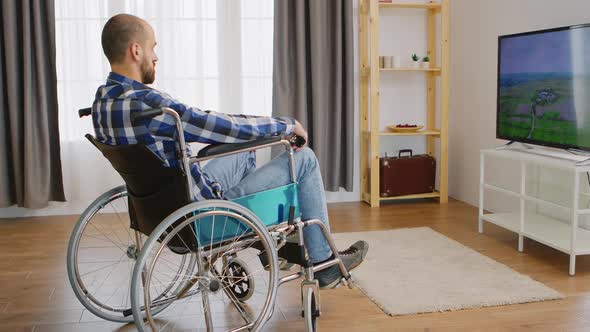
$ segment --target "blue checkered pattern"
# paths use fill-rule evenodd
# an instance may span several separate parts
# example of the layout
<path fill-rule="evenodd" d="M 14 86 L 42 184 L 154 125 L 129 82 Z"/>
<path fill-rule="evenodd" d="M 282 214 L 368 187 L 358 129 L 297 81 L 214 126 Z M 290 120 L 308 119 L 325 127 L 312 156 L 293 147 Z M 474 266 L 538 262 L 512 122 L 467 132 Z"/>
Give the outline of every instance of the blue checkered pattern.
<path fill-rule="evenodd" d="M 166 114 L 131 124 L 130 114 L 148 109 L 167 107 L 177 111 L 182 121 L 186 142 L 213 143 L 237 143 L 270 136 L 292 134 L 295 123 L 293 118 L 233 115 L 201 110 L 197 108 L 188 106 L 172 98 L 166 94 L 127 77 L 111 72 L 106 83 L 98 88 L 92 108 L 92 115 L 97 141 L 111 145 L 144 144 L 161 159 L 166 167 L 179 167 L 179 161 L 176 157 L 176 130 L 174 118 Z M 221 198 L 222 188 L 202 171 L 198 164 L 193 164 L 191 171 L 194 182 L 193 186 L 194 200 Z M 192 152 L 187 148 L 189 156 Z"/>

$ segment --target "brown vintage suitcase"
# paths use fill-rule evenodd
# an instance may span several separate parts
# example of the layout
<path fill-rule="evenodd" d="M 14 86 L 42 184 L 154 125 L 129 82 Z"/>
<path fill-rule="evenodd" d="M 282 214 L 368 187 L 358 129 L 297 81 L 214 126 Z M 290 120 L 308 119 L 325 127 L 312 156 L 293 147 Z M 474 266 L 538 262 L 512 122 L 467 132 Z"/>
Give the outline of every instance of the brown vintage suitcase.
<path fill-rule="evenodd" d="M 380 158 L 380 193 L 381 197 L 387 197 L 425 193 L 434 191 L 436 168 L 436 160 L 431 156 L 426 154 L 413 156 L 411 149 L 404 149 L 399 151 L 398 157 L 384 157 Z M 409 156 L 403 156 L 401 155 L 409 152 Z"/>

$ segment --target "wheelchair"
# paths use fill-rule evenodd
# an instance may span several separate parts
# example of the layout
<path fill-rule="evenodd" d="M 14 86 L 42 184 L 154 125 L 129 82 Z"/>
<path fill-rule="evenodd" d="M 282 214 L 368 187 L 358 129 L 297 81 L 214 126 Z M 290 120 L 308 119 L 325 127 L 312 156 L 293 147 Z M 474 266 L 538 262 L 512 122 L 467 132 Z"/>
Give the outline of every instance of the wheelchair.
<path fill-rule="evenodd" d="M 319 287 L 313 273 L 337 264 L 343 276 L 342 282 L 353 289 L 354 283 L 339 256 L 331 236 L 321 220 L 301 220 L 298 205 L 293 150 L 290 142 L 277 136 L 243 143 L 210 145 L 200 150 L 196 156 L 188 158 L 183 134 L 175 135 L 180 167 L 165 167 L 160 159 L 142 144 L 111 146 L 99 142 L 87 133 L 86 138 L 102 153 L 126 183 L 102 194 L 82 213 L 71 234 L 67 254 L 67 268 L 69 281 L 76 296 L 91 313 L 105 320 L 124 323 L 134 322 L 139 331 L 167 331 L 190 329 L 241 331 L 259 331 L 272 318 L 279 285 L 301 278 L 302 313 L 307 331 L 316 331 L 320 308 Z M 229 155 L 282 145 L 289 154 L 291 182 L 283 186 L 231 200 L 216 199 L 193 202 L 190 165 Z M 320 228 L 334 253 L 334 259 L 315 266 L 310 263 L 303 239 L 303 229 L 313 225 Z M 166 113 L 175 119 L 177 133 L 183 133 L 179 115 L 171 108 L 146 110 L 132 115 L 131 122 L 141 126 L 141 121 Z M 297 272 L 280 272 L 279 260 L 298 265 Z M 78 110 L 80 117 L 90 115 L 90 108 Z"/>

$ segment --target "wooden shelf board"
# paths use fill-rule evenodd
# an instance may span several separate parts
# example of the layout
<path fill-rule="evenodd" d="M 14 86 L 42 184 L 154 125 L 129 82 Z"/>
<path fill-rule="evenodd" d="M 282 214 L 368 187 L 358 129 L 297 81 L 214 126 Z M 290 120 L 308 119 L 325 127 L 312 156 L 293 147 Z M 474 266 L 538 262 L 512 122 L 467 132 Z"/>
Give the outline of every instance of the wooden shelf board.
<path fill-rule="evenodd" d="M 436 192 L 419 194 L 407 195 L 400 196 L 386 197 L 380 197 L 379 200 L 382 201 L 402 200 L 407 199 L 411 199 L 432 198 L 440 198 L 440 194 L 437 190 Z M 368 203 L 370 202 L 370 193 L 366 192 L 364 192 L 361 196 L 362 200 Z"/>
<path fill-rule="evenodd" d="M 381 132 L 380 131 L 379 136 L 417 136 L 421 135 L 428 136 L 440 136 L 440 131 L 438 130 L 418 130 L 420 131 L 408 132 Z"/>
<path fill-rule="evenodd" d="M 388 72 L 405 71 L 409 71 L 428 72 L 440 72 L 441 70 L 439 67 L 425 68 L 401 67 L 403 68 L 380 68 L 381 73 L 382 72 Z"/>
<path fill-rule="evenodd" d="M 410 199 L 431 198 L 436 198 L 440 197 L 440 193 L 438 192 L 430 192 L 432 193 L 427 193 L 408 195 L 399 196 L 387 197 L 380 197 L 380 201 L 399 200 Z"/>
<path fill-rule="evenodd" d="M 439 3 L 399 3 L 394 2 L 390 3 L 379 3 L 379 7 L 382 8 L 391 8 L 412 9 L 421 9 L 440 10 L 441 8 L 441 4 Z"/>
<path fill-rule="evenodd" d="M 410 132 L 396 132 L 386 131 L 380 132 L 376 135 L 381 136 L 440 136 L 440 130 L 418 130 L 420 131 Z M 370 132 L 368 131 L 362 131 L 362 136 L 366 137 L 370 137 Z"/>

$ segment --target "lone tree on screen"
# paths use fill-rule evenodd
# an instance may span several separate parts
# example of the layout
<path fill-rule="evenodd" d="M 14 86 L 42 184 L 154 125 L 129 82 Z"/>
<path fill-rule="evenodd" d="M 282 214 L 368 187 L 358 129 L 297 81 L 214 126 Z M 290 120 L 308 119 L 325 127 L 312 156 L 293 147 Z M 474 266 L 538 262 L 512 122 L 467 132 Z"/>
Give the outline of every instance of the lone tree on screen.
<path fill-rule="evenodd" d="M 535 129 L 537 114 L 537 106 L 545 106 L 555 104 L 560 97 L 554 92 L 552 88 L 548 88 L 546 89 L 537 90 L 533 95 L 531 99 L 531 128 L 527 136 L 528 139 L 532 139 L 533 132 Z"/>

